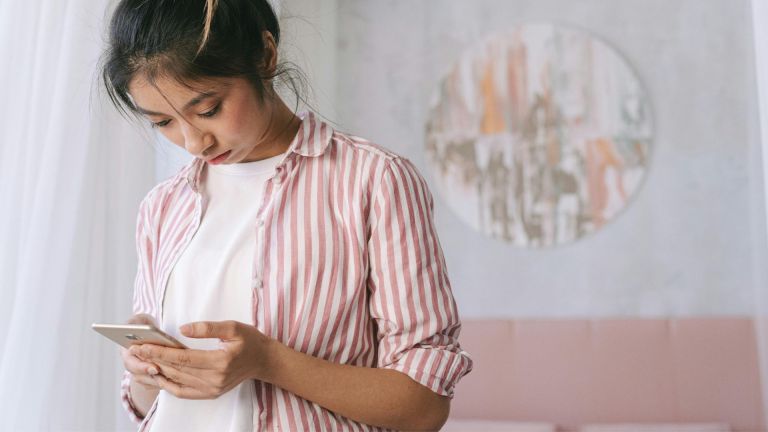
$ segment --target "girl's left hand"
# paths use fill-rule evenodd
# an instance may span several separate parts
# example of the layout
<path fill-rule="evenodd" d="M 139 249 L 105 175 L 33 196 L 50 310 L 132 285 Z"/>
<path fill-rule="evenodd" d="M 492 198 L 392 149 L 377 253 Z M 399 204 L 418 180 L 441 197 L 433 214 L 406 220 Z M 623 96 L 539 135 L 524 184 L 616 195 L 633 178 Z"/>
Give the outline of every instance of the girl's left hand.
<path fill-rule="evenodd" d="M 186 324 L 179 329 L 184 336 L 195 338 L 220 338 L 222 348 L 215 350 L 203 350 L 171 348 L 153 344 L 134 345 L 129 351 L 143 360 L 157 364 L 160 368 L 160 373 L 153 376 L 159 386 L 179 398 L 190 399 L 214 399 L 230 390 L 247 379 L 255 379 L 264 380 L 271 366 L 271 353 L 276 341 L 269 338 L 252 325 L 232 320 L 226 321 L 203 321 Z"/>

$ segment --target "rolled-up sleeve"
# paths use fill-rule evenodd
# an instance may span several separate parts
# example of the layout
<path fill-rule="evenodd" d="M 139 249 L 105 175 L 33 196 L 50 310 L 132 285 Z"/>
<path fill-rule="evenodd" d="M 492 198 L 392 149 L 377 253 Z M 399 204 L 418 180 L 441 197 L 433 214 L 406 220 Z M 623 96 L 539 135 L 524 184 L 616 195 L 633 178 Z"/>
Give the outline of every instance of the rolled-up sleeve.
<path fill-rule="evenodd" d="M 152 286 L 152 263 L 154 255 L 154 248 L 149 225 L 149 203 L 151 196 L 151 192 L 141 201 L 136 222 L 135 241 L 138 263 L 134 282 L 132 308 L 133 314 L 145 313 L 156 317 L 155 304 Z M 130 383 L 132 375 L 129 371 L 124 370 L 120 383 L 120 393 L 122 404 L 132 421 L 139 424 L 144 418 L 135 405 L 130 390 Z"/>
<path fill-rule="evenodd" d="M 370 294 L 369 311 L 377 326 L 378 348 L 377 367 L 398 370 L 437 393 L 452 399 L 456 383 L 472 370 L 473 363 L 469 354 L 461 348 L 458 339 L 461 327 L 457 308 L 452 292 L 442 251 L 433 220 L 433 198 L 424 179 L 410 161 L 403 157 L 395 157 L 387 162 L 373 197 L 371 211 L 371 229 L 368 243 L 369 263 L 368 289 Z"/>
<path fill-rule="evenodd" d="M 130 390 L 130 382 L 132 375 L 129 371 L 125 370 L 121 382 L 121 398 L 122 404 L 130 419 L 136 424 L 140 424 L 144 417 L 135 406 L 133 402 Z"/>

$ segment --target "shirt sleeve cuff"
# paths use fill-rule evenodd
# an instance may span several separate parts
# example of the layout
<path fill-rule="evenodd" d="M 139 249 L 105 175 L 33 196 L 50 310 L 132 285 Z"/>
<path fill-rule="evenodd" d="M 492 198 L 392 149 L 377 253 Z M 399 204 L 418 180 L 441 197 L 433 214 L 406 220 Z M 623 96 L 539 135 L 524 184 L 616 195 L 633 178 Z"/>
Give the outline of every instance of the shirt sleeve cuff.
<path fill-rule="evenodd" d="M 453 399 L 455 386 L 461 378 L 472 370 L 473 364 L 472 359 L 466 351 L 461 350 L 457 352 L 432 348 L 418 348 L 408 349 L 396 362 L 379 367 L 399 371 L 407 375 L 417 382 L 439 394 Z"/>
<path fill-rule="evenodd" d="M 121 398 L 123 407 L 127 412 L 130 418 L 134 423 L 139 424 L 143 421 L 144 417 L 138 410 L 133 403 L 133 402 L 130 390 L 130 382 L 132 375 L 129 371 L 125 370 L 121 382 Z"/>

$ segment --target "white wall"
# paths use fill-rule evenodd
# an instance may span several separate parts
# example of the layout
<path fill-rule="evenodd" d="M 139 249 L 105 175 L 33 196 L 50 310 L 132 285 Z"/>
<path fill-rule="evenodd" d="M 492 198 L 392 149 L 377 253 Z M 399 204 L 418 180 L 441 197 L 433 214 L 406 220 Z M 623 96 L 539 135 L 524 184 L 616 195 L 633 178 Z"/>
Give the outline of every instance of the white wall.
<path fill-rule="evenodd" d="M 412 159 L 433 187 L 439 232 L 462 317 L 591 316 L 751 315 L 754 283 L 762 277 L 765 220 L 762 211 L 762 182 L 756 158 L 757 126 L 750 6 L 748 0 L 628 0 L 623 2 L 542 0 L 436 0 L 412 1 L 340 0 L 338 24 L 337 103 L 343 128 L 380 143 Z M 424 158 L 423 139 L 428 99 L 443 74 L 464 49 L 486 34 L 528 21 L 551 21 L 578 26 L 607 41 L 626 57 L 645 85 L 652 102 L 656 138 L 645 183 L 626 211 L 601 231 L 574 244 L 547 250 L 522 250 L 478 234 L 459 220 L 440 198 Z"/>
<path fill-rule="evenodd" d="M 764 185 L 768 184 L 768 136 L 768 4 L 763 0 L 752 0 L 753 23 L 758 91 L 760 108 L 760 124 L 762 147 L 762 168 Z M 758 336 L 762 385 L 764 397 L 764 408 L 766 419 L 768 425 L 768 287 L 764 278 L 757 279 L 755 284 L 756 328 Z M 766 262 L 764 256 L 763 259 L 755 264 L 764 266 Z M 759 223 L 768 224 L 768 218 Z M 764 187 L 764 191 L 768 193 L 768 187 Z"/>
<path fill-rule="evenodd" d="M 281 59 L 293 62 L 306 74 L 311 86 L 310 93 L 306 96 L 312 99 L 310 103 L 317 112 L 332 120 L 336 118 L 336 88 L 337 84 L 336 67 L 337 21 L 338 13 L 337 0 L 282 0 L 281 5 Z M 292 107 L 293 95 L 284 99 Z"/>

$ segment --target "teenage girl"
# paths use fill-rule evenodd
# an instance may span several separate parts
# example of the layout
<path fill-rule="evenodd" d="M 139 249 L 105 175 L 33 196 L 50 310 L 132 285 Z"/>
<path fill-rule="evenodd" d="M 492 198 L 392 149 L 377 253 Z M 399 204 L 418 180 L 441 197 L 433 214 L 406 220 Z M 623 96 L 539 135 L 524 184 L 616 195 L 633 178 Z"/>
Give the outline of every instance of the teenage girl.
<path fill-rule="evenodd" d="M 121 112 L 147 122 L 195 158 L 179 172 L 152 188 L 140 203 L 136 227 L 138 267 L 134 285 L 132 322 L 152 323 L 189 346 L 185 350 L 147 344 L 121 350 L 125 368 L 120 388 L 124 407 L 142 431 L 335 431 L 438 430 L 447 418 L 456 383 L 472 369 L 472 360 L 457 342 L 461 326 L 433 219 L 433 198 L 423 177 L 408 159 L 372 142 L 335 130 L 311 111 L 294 113 L 275 91 L 276 80 L 289 85 L 301 99 L 292 70 L 278 60 L 280 33 L 277 17 L 267 0 L 121 0 L 113 13 L 102 75 L 110 99 Z"/>

